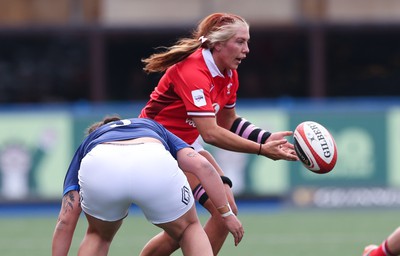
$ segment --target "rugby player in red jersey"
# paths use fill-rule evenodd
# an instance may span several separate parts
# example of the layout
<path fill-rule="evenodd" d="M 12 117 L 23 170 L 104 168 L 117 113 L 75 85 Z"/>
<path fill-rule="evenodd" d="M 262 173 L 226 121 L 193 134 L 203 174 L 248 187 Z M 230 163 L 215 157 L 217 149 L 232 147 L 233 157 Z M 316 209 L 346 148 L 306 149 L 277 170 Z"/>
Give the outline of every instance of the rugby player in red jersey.
<path fill-rule="evenodd" d="M 207 143 L 226 150 L 262 155 L 274 160 L 280 159 L 294 161 L 298 160 L 292 145 L 284 137 L 292 135 L 292 131 L 286 131 L 271 133 L 257 127 L 250 122 L 236 114 L 235 107 L 239 83 L 237 69 L 239 65 L 249 52 L 249 24 L 241 17 L 233 14 L 221 13 L 214 13 L 204 18 L 193 33 L 191 37 L 178 40 L 176 44 L 159 53 L 154 54 L 147 58 L 142 60 L 145 65 L 144 69 L 147 73 L 160 72 L 165 72 L 152 93 L 148 102 L 141 112 L 140 117 L 151 118 L 162 124 L 166 128 L 189 144 L 210 161 L 218 171 L 226 186 L 226 192 L 233 211 L 237 215 L 237 207 L 231 190 L 232 182 L 225 175 L 210 153 L 203 149 L 199 141 L 200 137 Z M 228 232 L 222 224 L 217 210 L 212 204 L 197 178 L 187 173 L 188 179 L 195 197 L 212 214 L 204 228 L 213 247 L 214 254 L 218 254 L 227 236 Z M 141 255 L 169 255 L 180 246 L 163 231 L 152 239 L 144 248 Z"/>

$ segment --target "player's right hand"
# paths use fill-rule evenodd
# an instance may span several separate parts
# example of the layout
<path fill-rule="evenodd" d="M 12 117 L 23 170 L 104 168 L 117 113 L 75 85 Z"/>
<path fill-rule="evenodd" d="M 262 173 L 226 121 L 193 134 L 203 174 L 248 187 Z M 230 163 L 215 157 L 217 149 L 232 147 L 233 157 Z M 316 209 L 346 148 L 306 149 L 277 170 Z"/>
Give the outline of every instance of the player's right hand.
<path fill-rule="evenodd" d="M 235 246 L 237 246 L 240 242 L 242 239 L 244 234 L 244 230 L 242 225 L 238 218 L 234 215 L 233 214 L 226 217 L 223 217 L 224 221 L 225 224 L 230 233 L 233 235 L 234 239 Z"/>

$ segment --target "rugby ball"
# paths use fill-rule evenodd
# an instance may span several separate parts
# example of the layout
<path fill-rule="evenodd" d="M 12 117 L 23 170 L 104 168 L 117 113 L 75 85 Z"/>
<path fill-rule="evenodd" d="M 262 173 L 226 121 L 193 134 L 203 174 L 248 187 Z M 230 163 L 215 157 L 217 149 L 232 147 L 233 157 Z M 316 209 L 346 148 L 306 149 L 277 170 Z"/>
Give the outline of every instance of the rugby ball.
<path fill-rule="evenodd" d="M 333 137 L 325 127 L 318 123 L 313 121 L 306 121 L 299 124 L 296 128 L 293 135 L 294 139 L 293 146 L 294 144 L 295 151 L 302 163 L 307 169 L 315 173 L 322 174 L 330 172 L 334 167 L 336 163 L 338 154 L 336 144 Z"/>

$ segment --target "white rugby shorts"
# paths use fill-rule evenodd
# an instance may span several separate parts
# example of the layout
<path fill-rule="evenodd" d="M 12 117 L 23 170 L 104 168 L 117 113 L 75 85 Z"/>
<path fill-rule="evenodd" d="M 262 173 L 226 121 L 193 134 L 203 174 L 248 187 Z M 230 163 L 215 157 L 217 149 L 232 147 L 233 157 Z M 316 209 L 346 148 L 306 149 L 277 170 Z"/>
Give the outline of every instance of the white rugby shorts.
<path fill-rule="evenodd" d="M 205 150 L 202 144 L 203 140 L 202 140 L 201 136 L 198 136 L 196 140 L 190 145 L 196 152 L 204 151 Z"/>
<path fill-rule="evenodd" d="M 106 221 L 115 221 L 126 217 L 132 203 L 140 207 L 148 221 L 157 224 L 173 221 L 185 214 L 193 205 L 194 201 L 192 193 L 186 177 L 178 166 L 177 162 L 161 143 L 152 142 L 137 144 L 120 145 L 110 144 L 99 144 L 88 153 L 82 160 L 78 176 L 80 188 L 81 205 L 84 212 L 96 218 Z"/>

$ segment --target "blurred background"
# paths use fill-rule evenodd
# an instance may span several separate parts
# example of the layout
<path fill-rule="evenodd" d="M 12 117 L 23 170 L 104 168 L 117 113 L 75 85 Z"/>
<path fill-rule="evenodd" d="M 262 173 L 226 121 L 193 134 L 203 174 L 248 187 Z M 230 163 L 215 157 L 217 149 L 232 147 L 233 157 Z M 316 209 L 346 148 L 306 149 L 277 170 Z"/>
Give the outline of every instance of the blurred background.
<path fill-rule="evenodd" d="M 245 18 L 251 25 L 250 55 L 239 67 L 240 83 L 238 113 L 259 126 L 271 131 L 292 130 L 302 121 L 311 120 L 319 122 L 329 129 L 336 139 L 339 155 L 335 169 L 330 174 L 320 175 L 309 172 L 299 163 L 276 162 L 256 156 L 229 152 L 210 147 L 227 174 L 234 180 L 234 191 L 239 199 L 254 200 L 270 200 L 302 207 L 336 208 L 341 207 L 391 207 L 400 205 L 400 173 L 397 165 L 400 123 L 400 2 L 396 0 L 187 0 L 31 0 L 0 0 L 0 200 L 1 204 L 60 201 L 64 176 L 76 147 L 81 142 L 86 126 L 106 115 L 117 113 L 124 117 L 136 117 L 146 101 L 161 75 L 148 75 L 143 72 L 141 60 L 153 53 L 158 46 L 170 46 L 179 38 L 190 34 L 199 20 L 213 12 L 232 12 Z"/>
<path fill-rule="evenodd" d="M 118 114 L 124 118 L 137 117 L 161 75 L 145 75 L 141 59 L 149 56 L 160 46 L 170 46 L 179 38 L 189 35 L 201 19 L 214 12 L 230 12 L 243 16 L 250 24 L 250 53 L 239 67 L 240 88 L 237 112 L 253 123 L 270 131 L 294 130 L 299 123 L 308 120 L 317 121 L 329 129 L 336 141 L 339 155 L 336 166 L 329 174 L 320 175 L 310 172 L 298 162 L 273 161 L 253 155 L 234 153 L 207 146 L 233 182 L 241 219 L 246 231 L 245 240 L 236 248 L 229 237 L 220 255 L 294 255 L 320 256 L 360 255 L 366 243 L 381 243 L 399 224 L 398 211 L 400 204 L 400 173 L 398 165 L 400 132 L 400 1 L 395 0 L 84 0 L 0 0 L 0 238 L 0 255 L 49 255 L 52 234 L 61 202 L 63 179 L 75 150 L 83 138 L 85 130 L 91 123 L 111 114 Z M 132 214 L 114 240 L 110 255 L 138 255 L 144 244 L 159 231 L 148 224 L 142 215 Z M 71 255 L 76 254 L 86 228 L 84 220 L 79 222 L 71 249 Z M 203 221 L 207 215 L 200 214 Z"/>

